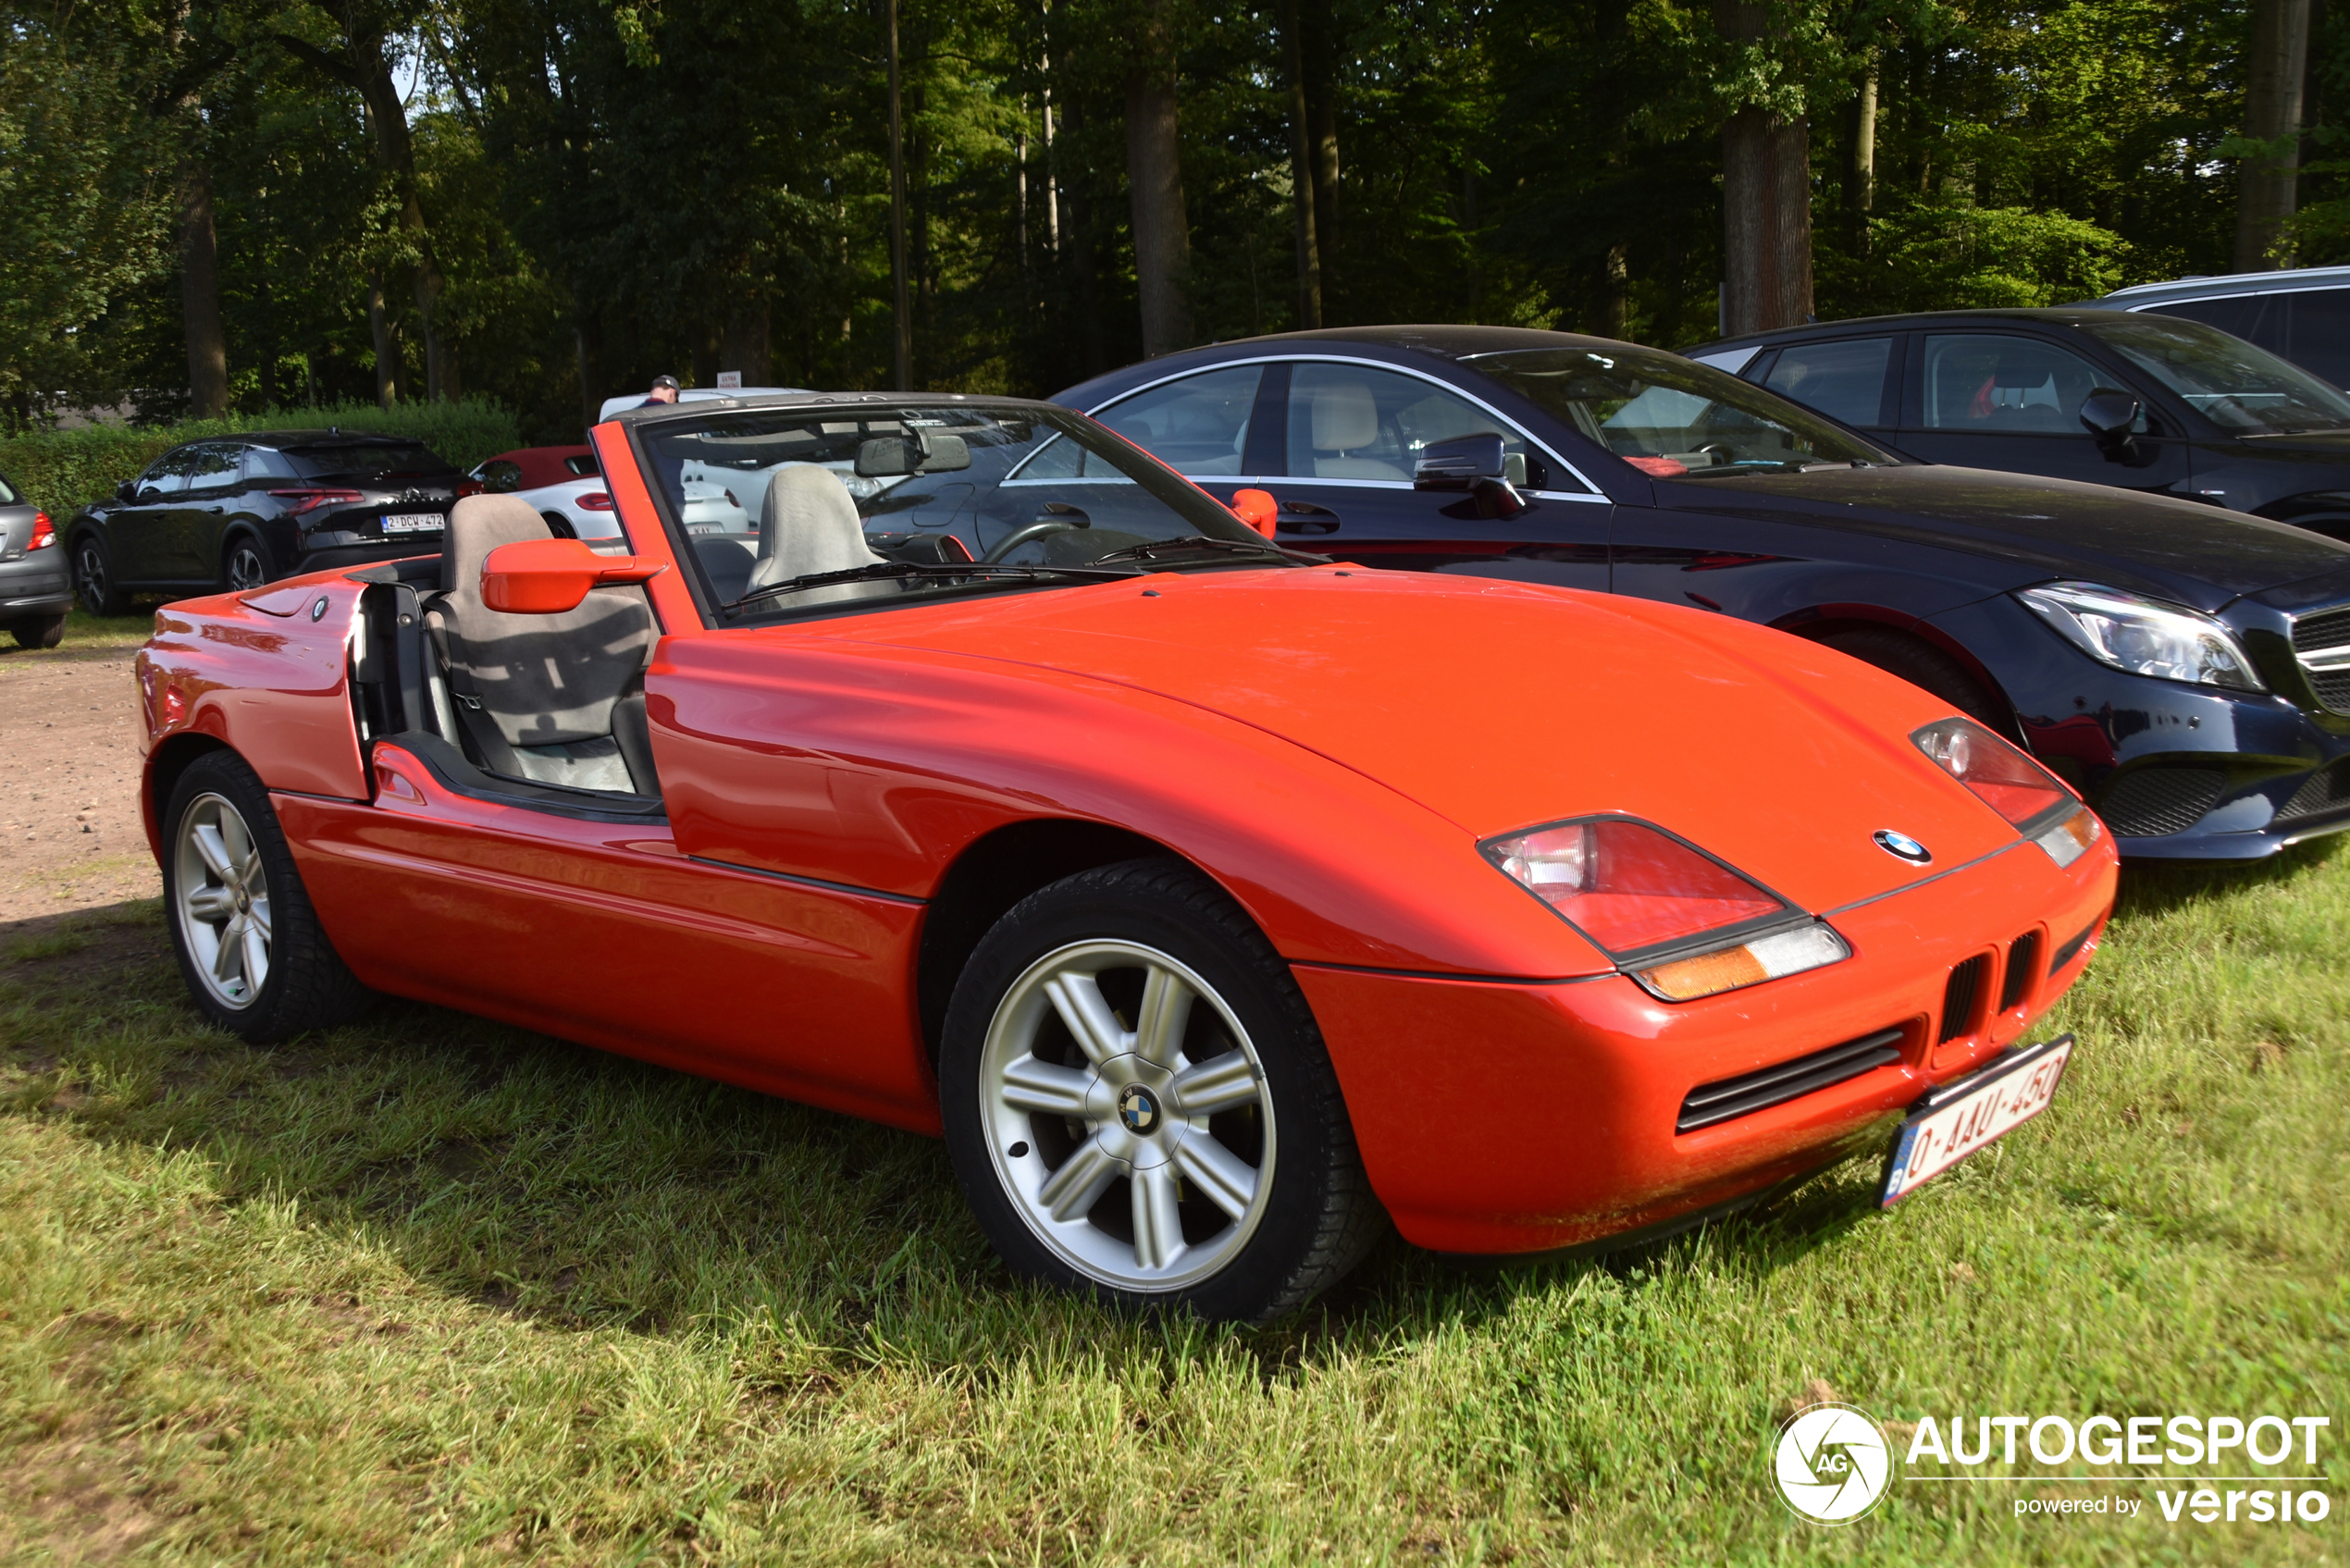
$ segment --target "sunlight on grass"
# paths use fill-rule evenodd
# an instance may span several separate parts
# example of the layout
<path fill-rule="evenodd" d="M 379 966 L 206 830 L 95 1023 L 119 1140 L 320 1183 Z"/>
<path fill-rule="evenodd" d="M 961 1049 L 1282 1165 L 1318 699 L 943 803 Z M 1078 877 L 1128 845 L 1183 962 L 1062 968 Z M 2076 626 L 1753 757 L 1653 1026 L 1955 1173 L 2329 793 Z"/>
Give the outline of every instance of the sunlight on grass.
<path fill-rule="evenodd" d="M 1466 1271 L 1393 1244 L 1302 1318 L 1256 1332 L 1131 1321 L 1008 1281 L 978 1238 L 935 1144 L 430 1008 L 386 1003 L 363 1026 L 266 1051 L 199 1029 L 180 993 L 153 903 L 80 928 L 94 945 L 0 972 L 0 1559 L 115 1541 L 168 1561 L 817 1560 L 846 1562 L 1739 1561 L 2318 1560 L 2338 1525 L 2190 1538 L 2160 1521 L 2027 1523 L 2009 1516 L 2011 1488 L 1911 1488 L 1849 1531 L 1801 1525 L 1767 1491 L 1762 1454 L 1779 1413 L 1818 1382 L 1892 1422 L 1936 1413 L 2332 1412 L 2350 1378 L 2344 1025 L 2350 1020 L 2350 856 L 2320 847 L 2254 871 L 2134 873 L 2104 951 L 2054 1019 L 2084 1043 L 2052 1113 L 1884 1216 L 1867 1206 L 1875 1163 L 1850 1165 L 1764 1213 L 1614 1263 Z"/>

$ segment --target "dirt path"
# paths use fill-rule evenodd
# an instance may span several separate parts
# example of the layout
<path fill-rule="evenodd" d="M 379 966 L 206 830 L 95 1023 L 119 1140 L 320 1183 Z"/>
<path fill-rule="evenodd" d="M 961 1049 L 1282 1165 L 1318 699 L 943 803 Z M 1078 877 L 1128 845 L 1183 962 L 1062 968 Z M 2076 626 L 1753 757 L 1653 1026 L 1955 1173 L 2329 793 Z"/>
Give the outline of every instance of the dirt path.
<path fill-rule="evenodd" d="M 160 895 L 159 879 L 141 826 L 137 801 L 142 759 L 134 740 L 132 646 L 75 647 L 70 643 L 54 651 L 0 656 L 0 931 L 24 921 Z"/>

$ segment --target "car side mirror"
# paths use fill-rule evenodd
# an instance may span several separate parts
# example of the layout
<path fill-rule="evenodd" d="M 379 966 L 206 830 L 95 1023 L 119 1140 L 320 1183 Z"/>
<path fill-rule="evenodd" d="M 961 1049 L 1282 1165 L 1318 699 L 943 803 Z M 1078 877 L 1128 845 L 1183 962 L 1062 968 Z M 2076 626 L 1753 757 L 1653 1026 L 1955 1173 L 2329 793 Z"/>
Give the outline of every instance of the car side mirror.
<path fill-rule="evenodd" d="M 115 488 L 115 494 L 118 500 L 126 504 L 134 503 L 137 496 L 137 483 L 135 479 L 127 479 L 118 483 Z"/>
<path fill-rule="evenodd" d="M 643 583 L 667 570 L 666 564 L 637 557 L 599 555 L 584 540 L 548 538 L 517 541 L 493 549 L 483 561 L 480 578 L 481 598 L 489 609 L 510 613 L 555 614 L 576 609 L 595 587 Z"/>
<path fill-rule="evenodd" d="M 2134 443 L 2131 429 L 2143 408 L 2138 399 L 2125 391 L 2109 388 L 2097 388 L 2089 392 L 2081 404 L 2079 418 L 2084 427 L 2091 434 L 2100 451 L 2111 457 L 2127 456 Z"/>
<path fill-rule="evenodd" d="M 1266 537 L 1273 537 L 1277 527 L 1278 505 L 1275 498 L 1268 491 L 1257 488 L 1243 488 L 1233 495 L 1231 510 L 1244 524 Z"/>
<path fill-rule="evenodd" d="M 1506 463 L 1503 438 L 1498 434 L 1483 433 L 1428 443 L 1422 450 L 1415 468 L 1414 488 L 1422 490 L 1470 491 L 1482 478 L 1506 482 Z"/>

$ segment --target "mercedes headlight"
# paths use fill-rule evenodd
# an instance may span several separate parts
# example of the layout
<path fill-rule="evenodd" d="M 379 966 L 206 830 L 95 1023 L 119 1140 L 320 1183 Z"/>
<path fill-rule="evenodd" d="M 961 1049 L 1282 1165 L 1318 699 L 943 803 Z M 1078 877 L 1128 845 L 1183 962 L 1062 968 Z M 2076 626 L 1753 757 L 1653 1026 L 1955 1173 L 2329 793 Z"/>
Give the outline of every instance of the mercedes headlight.
<path fill-rule="evenodd" d="M 2267 689 L 2231 630 L 2214 616 L 2114 588 L 2082 582 L 2063 582 L 2018 591 L 2017 597 L 2064 637 L 2101 662 L 2133 673 L 2242 691 L 2260 692 Z"/>

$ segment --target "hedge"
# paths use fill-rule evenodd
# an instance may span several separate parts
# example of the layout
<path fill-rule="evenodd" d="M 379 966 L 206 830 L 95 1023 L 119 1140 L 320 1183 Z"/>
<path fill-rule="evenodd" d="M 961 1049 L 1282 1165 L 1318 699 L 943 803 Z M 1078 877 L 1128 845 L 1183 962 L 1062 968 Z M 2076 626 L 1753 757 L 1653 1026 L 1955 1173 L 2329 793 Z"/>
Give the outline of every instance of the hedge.
<path fill-rule="evenodd" d="M 513 412 L 487 399 L 469 399 L 460 403 L 402 403 L 386 410 L 367 403 L 243 414 L 162 426 L 100 426 L 0 439 L 0 473 L 62 526 L 80 504 L 107 496 L 118 482 L 135 475 L 170 447 L 188 440 L 263 429 L 309 429 L 333 426 L 416 438 L 460 469 L 468 469 L 489 457 L 523 445 Z"/>

